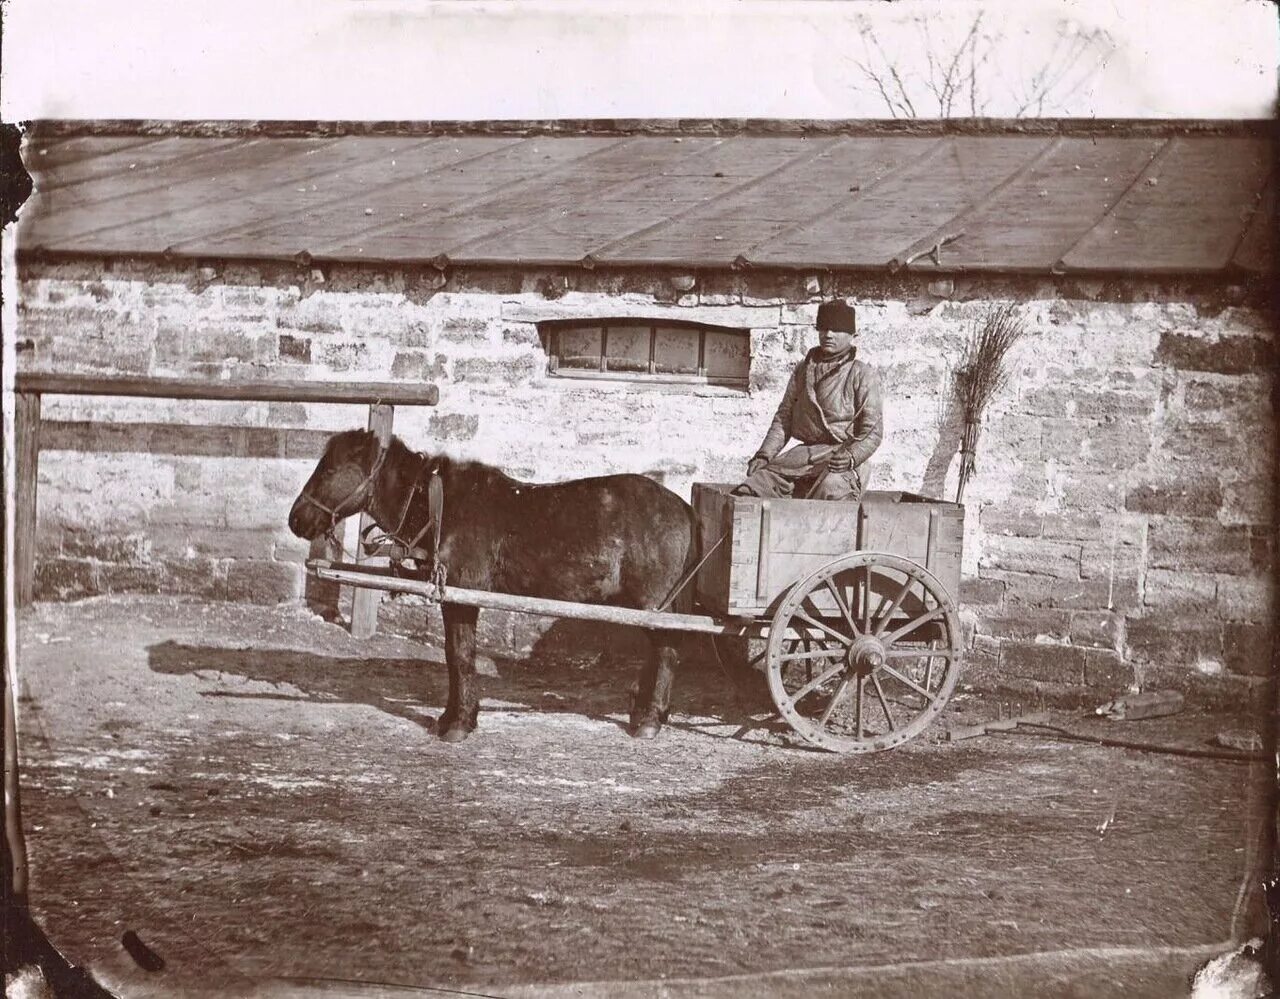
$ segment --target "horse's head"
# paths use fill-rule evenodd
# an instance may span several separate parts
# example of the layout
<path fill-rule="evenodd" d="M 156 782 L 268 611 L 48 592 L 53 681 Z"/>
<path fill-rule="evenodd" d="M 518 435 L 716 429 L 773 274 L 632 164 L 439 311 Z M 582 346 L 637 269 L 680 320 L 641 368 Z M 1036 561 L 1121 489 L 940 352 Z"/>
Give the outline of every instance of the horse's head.
<path fill-rule="evenodd" d="M 336 434 L 330 439 L 318 464 L 293 504 L 288 520 L 289 527 L 297 537 L 309 540 L 322 536 L 344 518 L 367 509 L 373 494 L 375 482 L 384 451 L 379 445 L 376 435 L 369 431 L 352 430 Z"/>

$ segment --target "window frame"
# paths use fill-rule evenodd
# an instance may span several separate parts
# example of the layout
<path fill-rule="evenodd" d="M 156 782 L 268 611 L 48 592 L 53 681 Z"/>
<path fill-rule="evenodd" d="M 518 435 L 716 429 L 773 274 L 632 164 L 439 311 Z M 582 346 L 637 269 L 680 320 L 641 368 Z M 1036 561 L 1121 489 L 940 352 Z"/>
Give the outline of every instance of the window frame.
<path fill-rule="evenodd" d="M 541 343 L 548 359 L 547 371 L 548 377 L 627 381 L 639 384 L 677 384 L 718 386 L 743 390 L 748 390 L 751 359 L 750 328 L 713 325 L 695 320 L 646 317 L 585 317 L 540 321 L 536 323 Z M 657 331 L 661 329 L 684 329 L 697 333 L 698 365 L 696 374 L 656 371 Z M 649 330 L 648 371 L 608 370 L 608 340 L 610 328 L 644 328 Z M 739 377 L 707 375 L 706 352 L 708 332 L 743 336 L 747 347 L 747 373 Z M 600 329 L 600 368 L 560 367 L 560 333 L 580 329 Z"/>

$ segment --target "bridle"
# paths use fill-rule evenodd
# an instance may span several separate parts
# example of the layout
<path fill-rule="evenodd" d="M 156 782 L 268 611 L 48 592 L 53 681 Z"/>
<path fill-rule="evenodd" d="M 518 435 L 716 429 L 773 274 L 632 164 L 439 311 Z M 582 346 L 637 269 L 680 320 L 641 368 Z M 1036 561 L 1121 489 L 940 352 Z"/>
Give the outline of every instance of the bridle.
<path fill-rule="evenodd" d="M 363 480 L 342 500 L 333 507 L 328 506 L 307 492 L 302 493 L 300 498 L 324 512 L 330 519 L 323 536 L 331 540 L 337 547 L 341 547 L 336 534 L 337 524 L 347 517 L 362 509 L 372 496 L 374 486 L 390 449 L 384 444 L 380 448 L 372 467 Z"/>
<path fill-rule="evenodd" d="M 361 543 L 367 553 L 387 542 L 393 542 L 396 548 L 389 556 L 394 570 L 399 572 L 405 559 L 428 563 L 432 582 L 440 589 L 445 585 L 446 567 L 438 557 L 440 547 L 444 497 L 440 459 L 414 452 L 420 461 L 411 487 L 402 505 L 396 528 L 373 537 L 368 536 L 379 526 L 372 523 L 362 531 Z M 328 515 L 330 522 L 324 534 L 338 549 L 343 548 L 336 534 L 337 523 L 364 508 L 369 501 L 390 449 L 383 443 L 369 474 L 341 501 L 332 508 L 305 492 L 302 498 Z M 404 540 L 405 527 L 417 495 L 423 488 L 423 471 L 430 471 L 426 486 L 429 517 L 409 542 Z M 419 545 L 429 532 L 431 536 L 431 550 L 421 549 Z"/>

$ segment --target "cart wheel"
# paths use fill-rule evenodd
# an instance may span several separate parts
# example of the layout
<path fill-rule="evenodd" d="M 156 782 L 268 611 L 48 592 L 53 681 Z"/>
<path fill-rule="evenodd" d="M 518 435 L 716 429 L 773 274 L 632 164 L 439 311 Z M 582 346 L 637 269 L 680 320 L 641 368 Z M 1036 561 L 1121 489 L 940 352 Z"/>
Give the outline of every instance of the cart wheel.
<path fill-rule="evenodd" d="M 780 604 L 771 622 L 767 659 L 770 693 L 781 716 L 806 743 L 835 752 L 873 752 L 894 748 L 920 733 L 945 706 L 958 680 L 963 656 L 961 632 L 955 607 L 939 580 L 921 565 L 896 555 L 864 551 L 842 556 L 795 584 Z"/>

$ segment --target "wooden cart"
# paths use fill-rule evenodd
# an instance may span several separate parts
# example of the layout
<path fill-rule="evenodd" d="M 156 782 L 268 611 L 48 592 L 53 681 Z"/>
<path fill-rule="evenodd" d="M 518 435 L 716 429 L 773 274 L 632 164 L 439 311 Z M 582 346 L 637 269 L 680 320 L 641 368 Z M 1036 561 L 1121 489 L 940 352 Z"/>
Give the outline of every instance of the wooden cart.
<path fill-rule="evenodd" d="M 441 593 L 429 582 L 362 566 L 313 561 L 308 565 L 318 577 L 360 587 L 419 594 L 460 604 L 534 614 L 767 640 L 763 658 L 772 698 L 780 715 L 806 743 L 835 752 L 873 752 L 893 748 L 923 731 L 948 703 L 962 668 L 963 644 L 957 611 L 963 534 L 963 506 L 900 492 L 870 491 L 857 503 L 731 496 L 729 485 L 699 483 L 694 485 L 693 504 L 700 520 L 705 557 L 694 582 L 701 614 L 665 613 L 445 587 Z"/>

